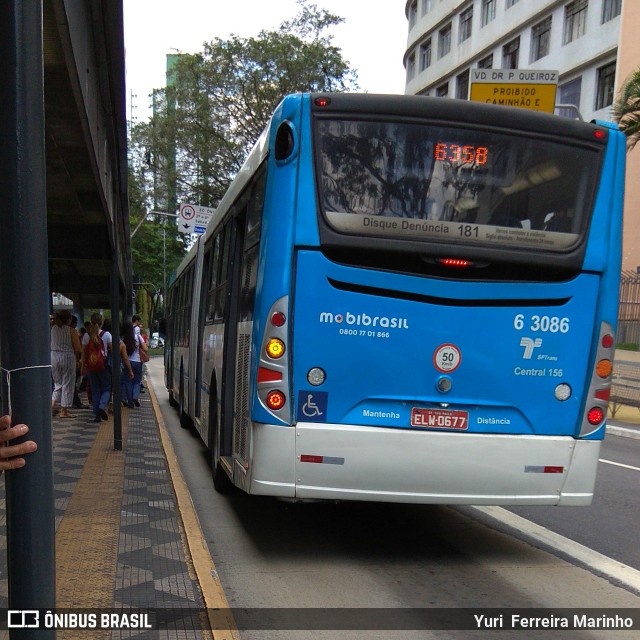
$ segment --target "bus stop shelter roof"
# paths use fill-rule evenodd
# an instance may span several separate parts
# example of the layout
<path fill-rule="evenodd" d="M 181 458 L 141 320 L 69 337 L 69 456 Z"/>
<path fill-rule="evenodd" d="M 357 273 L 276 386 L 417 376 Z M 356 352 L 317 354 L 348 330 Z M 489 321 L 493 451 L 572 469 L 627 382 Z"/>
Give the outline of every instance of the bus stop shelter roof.
<path fill-rule="evenodd" d="M 131 295 L 131 266 L 127 194 L 126 100 L 122 2 L 111 0 L 67 2 L 60 0 L 43 0 L 43 31 L 47 220 L 50 289 L 72 299 L 78 308 L 110 308 L 112 299 L 111 276 L 116 273 L 113 262 L 117 263 L 120 294 Z"/>

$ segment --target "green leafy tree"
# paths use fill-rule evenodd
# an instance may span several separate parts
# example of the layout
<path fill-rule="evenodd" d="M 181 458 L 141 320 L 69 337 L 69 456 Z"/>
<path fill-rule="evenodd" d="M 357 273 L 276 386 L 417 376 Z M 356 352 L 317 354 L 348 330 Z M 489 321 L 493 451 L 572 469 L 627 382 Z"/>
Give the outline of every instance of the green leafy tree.
<path fill-rule="evenodd" d="M 617 101 L 614 103 L 614 118 L 627 137 L 627 143 L 629 150 L 633 149 L 640 138 L 640 67 L 632 73 L 623 86 Z"/>
<path fill-rule="evenodd" d="M 169 208 L 177 203 L 186 202 L 212 207 L 216 206 L 279 102 L 285 95 L 299 92 L 344 91 L 357 89 L 356 76 L 327 32 L 344 20 L 303 0 L 299 0 L 299 12 L 293 19 L 282 23 L 277 30 L 262 30 L 256 37 L 244 38 L 234 35 L 225 40 L 217 38 L 205 44 L 202 53 L 181 55 L 176 59 L 168 87 L 154 94 L 154 114 L 148 123 L 136 127 L 132 141 L 136 157 L 145 179 L 147 192 L 152 194 L 156 206 Z"/>
<path fill-rule="evenodd" d="M 189 238 L 178 232 L 175 219 L 157 215 L 148 214 L 149 208 L 144 171 L 135 172 L 133 164 L 129 169 L 129 197 L 130 227 L 133 234 L 131 242 L 133 267 L 137 293 L 136 306 L 139 314 L 145 308 L 145 325 L 150 326 L 155 318 L 164 311 L 162 306 L 165 284 L 184 257 Z"/>

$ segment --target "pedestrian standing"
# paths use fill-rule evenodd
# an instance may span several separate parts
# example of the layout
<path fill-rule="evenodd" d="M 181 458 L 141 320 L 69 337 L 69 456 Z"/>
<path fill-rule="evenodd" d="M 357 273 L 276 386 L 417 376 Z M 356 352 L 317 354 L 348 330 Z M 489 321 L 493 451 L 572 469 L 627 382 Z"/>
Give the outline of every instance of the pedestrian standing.
<path fill-rule="evenodd" d="M 91 399 L 95 422 L 108 419 L 107 409 L 111 393 L 111 377 L 110 356 L 112 338 L 111 333 L 103 330 L 104 317 L 98 312 L 91 315 L 91 323 L 88 334 L 84 337 L 83 352 L 83 366 L 88 360 L 88 352 L 90 343 L 94 343 L 92 348 L 98 347 L 101 340 L 105 357 L 104 369 L 93 371 L 87 370 L 88 379 L 91 390 Z"/>
<path fill-rule="evenodd" d="M 124 381 L 128 385 L 126 389 L 126 396 L 129 408 L 140 407 L 139 397 L 143 366 L 140 355 L 140 350 L 147 351 L 147 345 L 140 335 L 135 332 L 135 328 L 131 322 L 125 321 L 122 327 L 122 337 L 133 373 L 133 379 Z"/>
<path fill-rule="evenodd" d="M 68 310 L 61 310 L 55 314 L 54 323 L 51 327 L 51 361 L 54 386 L 52 397 L 52 414 L 56 413 L 56 404 L 60 403 L 61 407 L 59 415 L 60 418 L 75 418 L 69 411 L 73 403 L 77 365 L 82 350 L 77 332 L 70 326 L 72 317 Z"/>

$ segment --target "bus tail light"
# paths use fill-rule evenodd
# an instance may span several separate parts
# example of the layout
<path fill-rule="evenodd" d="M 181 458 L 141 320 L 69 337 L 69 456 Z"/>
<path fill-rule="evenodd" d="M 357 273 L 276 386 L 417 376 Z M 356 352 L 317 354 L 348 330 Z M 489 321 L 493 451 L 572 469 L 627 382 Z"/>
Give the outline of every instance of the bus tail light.
<path fill-rule="evenodd" d="M 600 424 L 604 420 L 605 414 L 604 410 L 600 407 L 592 407 L 588 412 L 587 416 L 588 422 L 592 425 L 596 426 Z"/>
<path fill-rule="evenodd" d="M 606 418 L 612 378 L 615 339 L 613 328 L 610 324 L 603 322 L 601 325 L 594 367 L 591 373 L 591 379 L 588 393 L 585 400 L 584 415 L 580 431 L 580 437 L 585 437 L 601 427 Z"/>
<path fill-rule="evenodd" d="M 285 406 L 286 402 L 286 398 L 283 392 L 279 390 L 272 390 L 267 394 L 266 403 L 269 408 L 273 411 L 277 411 L 281 409 Z"/>
<path fill-rule="evenodd" d="M 563 402 L 569 399 L 572 393 L 572 389 L 570 385 L 566 383 L 561 383 L 556 386 L 555 391 L 555 395 L 556 399 Z"/>
<path fill-rule="evenodd" d="M 283 327 L 286 321 L 286 317 L 284 313 L 278 311 L 278 312 L 273 313 L 271 317 L 271 324 L 276 327 Z"/>
<path fill-rule="evenodd" d="M 289 360 L 287 346 L 289 342 L 288 309 L 288 297 L 284 296 L 274 303 L 266 316 L 267 320 L 261 340 L 256 387 L 258 399 L 263 408 L 280 421 L 291 425 L 291 414 L 287 399 L 290 395 L 289 382 Z"/>
<path fill-rule="evenodd" d="M 609 378 L 612 372 L 612 362 L 608 359 L 603 359 L 597 362 L 596 368 L 596 372 L 599 377 L 604 379 Z"/>
<path fill-rule="evenodd" d="M 473 262 L 465 259 L 449 258 L 441 258 L 436 261 L 441 265 L 446 267 L 459 268 L 467 268 L 475 265 Z"/>
<path fill-rule="evenodd" d="M 284 354 L 286 350 L 285 343 L 281 340 L 277 338 L 272 338 L 268 340 L 266 347 L 266 353 L 269 357 L 273 359 L 277 359 L 281 358 Z"/>

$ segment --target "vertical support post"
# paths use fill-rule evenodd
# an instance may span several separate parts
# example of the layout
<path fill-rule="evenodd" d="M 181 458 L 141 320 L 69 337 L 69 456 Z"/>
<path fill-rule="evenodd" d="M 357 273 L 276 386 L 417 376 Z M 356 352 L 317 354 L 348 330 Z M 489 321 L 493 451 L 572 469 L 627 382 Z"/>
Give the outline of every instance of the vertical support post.
<path fill-rule="evenodd" d="M 113 226 L 113 240 L 111 268 L 111 295 L 112 305 L 111 309 L 112 327 L 112 391 L 114 426 L 114 449 L 119 451 L 123 449 L 121 399 L 121 362 L 119 344 L 120 346 L 120 305 L 119 268 L 119 238 L 117 225 Z"/>
<path fill-rule="evenodd" d="M 8 549 L 9 607 L 13 609 L 55 608 L 55 525 L 51 413 L 51 380 L 48 314 L 50 306 L 48 263 L 44 113 L 43 28 L 43 0 L 0 0 L 0 85 L 3 89 L 3 98 L 0 102 L 0 195 L 0 356 L 2 368 L 2 413 L 12 412 L 12 424 L 25 423 L 31 428 L 27 438 L 37 441 L 38 451 L 29 455 L 24 468 L 6 473 L 7 544 Z M 11 629 L 11 639 L 33 637 L 32 629 Z M 38 638 L 55 638 L 55 630 L 41 630 Z"/>

